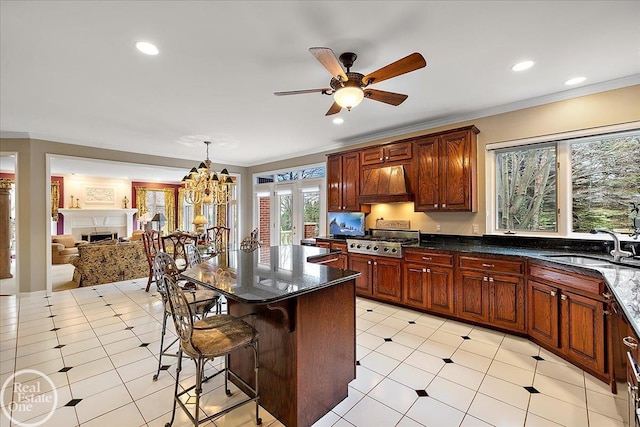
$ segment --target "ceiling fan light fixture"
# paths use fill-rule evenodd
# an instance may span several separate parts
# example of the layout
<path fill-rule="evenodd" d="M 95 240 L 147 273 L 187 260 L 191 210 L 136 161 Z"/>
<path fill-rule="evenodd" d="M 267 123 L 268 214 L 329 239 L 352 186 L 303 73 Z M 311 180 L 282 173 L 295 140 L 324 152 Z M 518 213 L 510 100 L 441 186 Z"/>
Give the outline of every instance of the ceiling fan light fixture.
<path fill-rule="evenodd" d="M 153 56 L 158 55 L 159 51 L 157 47 L 153 44 L 148 42 L 143 41 L 139 41 L 135 43 L 136 48 L 141 52 L 147 55 L 149 55 Z"/>
<path fill-rule="evenodd" d="M 346 86 L 344 87 L 338 88 L 334 94 L 334 98 L 335 102 L 343 108 L 345 108 L 350 111 L 354 107 L 360 104 L 364 98 L 364 94 L 363 90 L 359 87 L 355 86 Z"/>

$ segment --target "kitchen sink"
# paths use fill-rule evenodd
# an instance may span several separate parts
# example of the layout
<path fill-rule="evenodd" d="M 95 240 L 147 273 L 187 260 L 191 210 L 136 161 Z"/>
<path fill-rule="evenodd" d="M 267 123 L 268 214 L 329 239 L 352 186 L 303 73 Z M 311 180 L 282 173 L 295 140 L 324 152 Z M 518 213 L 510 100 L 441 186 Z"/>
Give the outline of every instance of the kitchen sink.
<path fill-rule="evenodd" d="M 547 257 L 551 258 L 555 260 L 578 265 L 587 266 L 611 266 L 610 262 L 606 260 L 584 256 L 576 255 L 548 255 Z"/>

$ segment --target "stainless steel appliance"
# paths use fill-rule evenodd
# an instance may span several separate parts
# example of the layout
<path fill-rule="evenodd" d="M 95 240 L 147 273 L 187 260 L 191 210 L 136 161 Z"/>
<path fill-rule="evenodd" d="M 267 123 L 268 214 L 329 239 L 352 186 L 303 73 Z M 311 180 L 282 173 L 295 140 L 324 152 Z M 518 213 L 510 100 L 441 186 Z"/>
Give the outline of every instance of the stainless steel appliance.
<path fill-rule="evenodd" d="M 640 392 L 639 388 L 640 376 L 640 370 L 635 359 L 634 354 L 637 350 L 638 346 L 638 341 L 632 336 L 623 337 L 623 344 L 631 349 L 627 353 L 627 380 L 628 396 L 629 418 L 629 426 L 634 427 L 640 426 Z"/>
<path fill-rule="evenodd" d="M 348 252 L 361 254 L 372 255 L 396 258 L 403 258 L 402 246 L 419 242 L 419 230 L 400 230 L 372 229 L 369 235 L 346 239 Z"/>

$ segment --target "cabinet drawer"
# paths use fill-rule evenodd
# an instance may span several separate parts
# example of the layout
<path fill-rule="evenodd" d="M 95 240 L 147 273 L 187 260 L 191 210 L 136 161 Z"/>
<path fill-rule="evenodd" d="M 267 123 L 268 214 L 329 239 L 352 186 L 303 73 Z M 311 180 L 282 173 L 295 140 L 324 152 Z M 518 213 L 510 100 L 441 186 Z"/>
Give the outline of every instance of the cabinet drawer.
<path fill-rule="evenodd" d="M 342 251 L 342 253 L 346 254 L 347 252 L 347 244 L 345 243 L 340 243 L 332 242 L 331 245 L 331 250 L 338 250 Z"/>
<path fill-rule="evenodd" d="M 529 275 L 530 277 L 560 285 L 564 288 L 572 288 L 600 296 L 604 291 L 604 282 L 601 280 L 561 270 L 534 264 L 530 264 L 529 271 Z"/>
<path fill-rule="evenodd" d="M 501 259 L 485 258 L 469 256 L 460 256 L 459 266 L 463 269 L 479 270 L 486 272 L 496 272 L 508 274 L 523 275 L 524 273 L 524 262 L 522 261 Z"/>
<path fill-rule="evenodd" d="M 418 262 L 421 263 L 436 264 L 446 266 L 453 266 L 453 255 L 412 249 L 405 249 L 404 257 L 406 261 Z"/>

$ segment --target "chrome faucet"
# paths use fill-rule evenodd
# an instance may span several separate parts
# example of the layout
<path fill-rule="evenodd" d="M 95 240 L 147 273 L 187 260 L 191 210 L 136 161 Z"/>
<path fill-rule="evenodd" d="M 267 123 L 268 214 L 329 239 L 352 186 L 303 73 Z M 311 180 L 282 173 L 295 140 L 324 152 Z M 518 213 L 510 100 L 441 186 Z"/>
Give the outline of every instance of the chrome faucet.
<path fill-rule="evenodd" d="M 620 241 L 618 237 L 615 233 L 608 230 L 602 229 L 595 229 L 591 230 L 592 234 L 602 233 L 607 234 L 613 237 L 614 243 L 614 249 L 609 252 L 613 256 L 614 262 L 620 262 L 622 258 L 632 257 L 635 255 L 631 252 L 627 251 L 621 249 Z"/>

